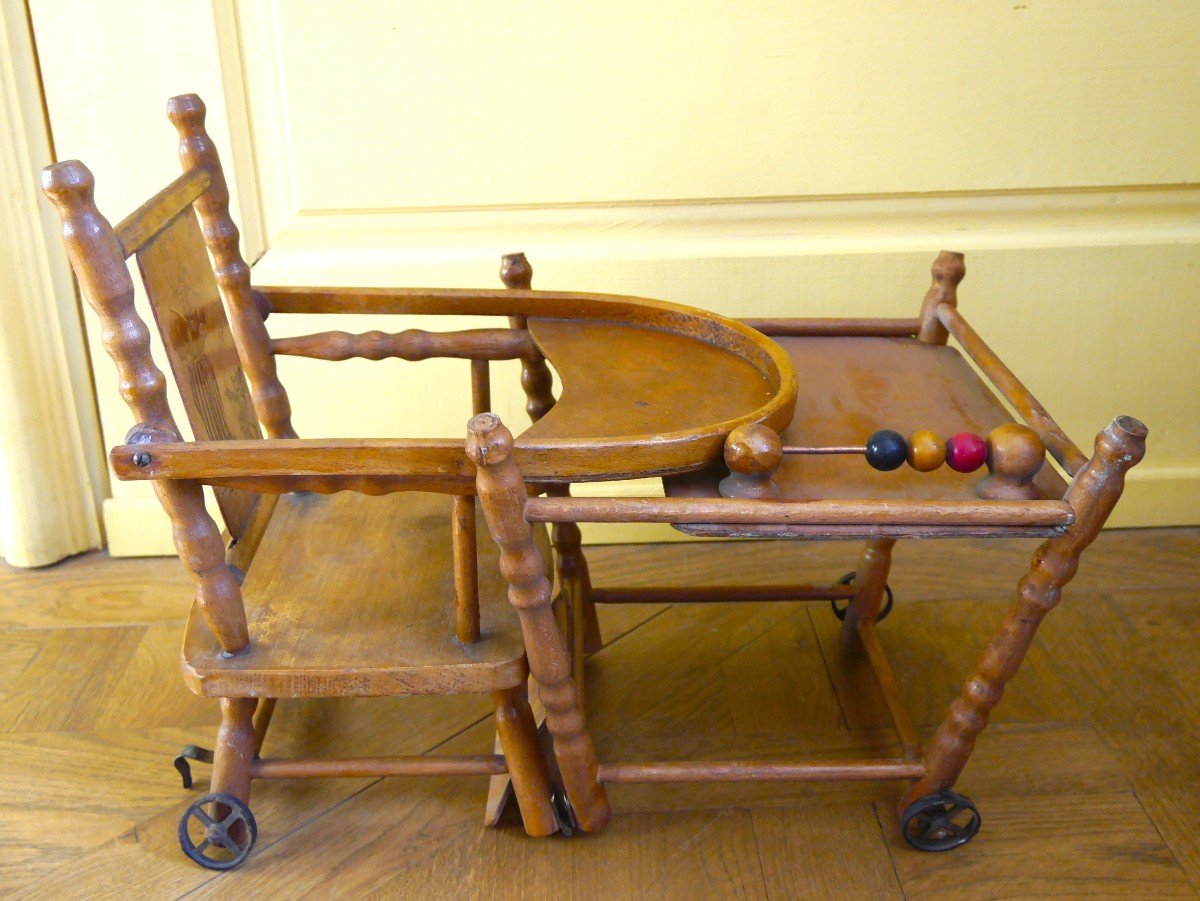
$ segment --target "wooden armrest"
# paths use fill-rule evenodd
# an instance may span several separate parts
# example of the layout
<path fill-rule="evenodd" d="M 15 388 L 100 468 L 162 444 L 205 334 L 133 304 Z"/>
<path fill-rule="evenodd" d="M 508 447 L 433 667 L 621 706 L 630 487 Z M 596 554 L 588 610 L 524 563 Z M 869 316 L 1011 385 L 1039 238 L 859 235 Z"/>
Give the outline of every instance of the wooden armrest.
<path fill-rule="evenodd" d="M 398 358 L 410 361 L 418 361 L 436 357 L 478 360 L 533 359 L 540 354 L 528 331 L 523 329 L 495 328 L 442 332 L 431 332 L 412 328 L 399 333 L 372 331 L 361 334 L 333 331 L 271 340 L 271 352 L 277 355 L 292 355 L 332 361 L 339 361 L 357 357 L 372 360 Z"/>
<path fill-rule="evenodd" d="M 425 440 L 401 439 L 377 440 L 275 439 L 269 440 L 156 443 L 116 446 L 110 453 L 110 464 L 121 480 L 187 479 L 206 482 L 213 480 L 289 476 L 408 477 L 416 479 L 436 479 L 451 484 L 473 485 L 475 468 L 466 456 L 462 441 L 450 439 Z"/>

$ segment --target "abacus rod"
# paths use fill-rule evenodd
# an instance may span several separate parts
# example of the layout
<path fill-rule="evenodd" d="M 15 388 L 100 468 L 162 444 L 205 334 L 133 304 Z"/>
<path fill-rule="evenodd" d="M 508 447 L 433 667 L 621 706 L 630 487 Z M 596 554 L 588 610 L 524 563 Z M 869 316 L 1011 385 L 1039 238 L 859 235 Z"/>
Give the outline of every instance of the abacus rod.
<path fill-rule="evenodd" d="M 956 308 L 942 302 L 936 309 L 937 318 L 958 342 L 1001 394 L 1007 399 L 1039 436 L 1050 453 L 1073 478 L 1089 459 L 1070 439 L 1040 403 L 974 330 Z"/>
<path fill-rule="evenodd" d="M 851 454 L 866 455 L 866 446 L 837 446 L 815 447 L 793 446 L 783 446 L 780 451 L 785 455 L 828 455 Z"/>

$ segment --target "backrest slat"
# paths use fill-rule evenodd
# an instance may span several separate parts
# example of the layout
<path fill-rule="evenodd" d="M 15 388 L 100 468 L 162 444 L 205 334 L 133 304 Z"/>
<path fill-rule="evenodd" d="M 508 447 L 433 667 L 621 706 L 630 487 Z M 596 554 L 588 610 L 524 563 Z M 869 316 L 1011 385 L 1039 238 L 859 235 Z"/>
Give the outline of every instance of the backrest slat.
<path fill-rule="evenodd" d="M 131 256 L 151 240 L 208 189 L 212 182 L 211 174 L 205 168 L 194 168 L 187 171 L 164 188 L 119 223 L 114 229 L 126 257 Z"/>
<path fill-rule="evenodd" d="M 190 204 L 138 250 L 136 256 L 149 300 L 188 418 L 197 440 L 242 440 L 263 438 L 196 215 Z M 222 487 L 214 490 L 229 533 L 236 538 L 242 533 L 257 495 L 252 492 Z"/>

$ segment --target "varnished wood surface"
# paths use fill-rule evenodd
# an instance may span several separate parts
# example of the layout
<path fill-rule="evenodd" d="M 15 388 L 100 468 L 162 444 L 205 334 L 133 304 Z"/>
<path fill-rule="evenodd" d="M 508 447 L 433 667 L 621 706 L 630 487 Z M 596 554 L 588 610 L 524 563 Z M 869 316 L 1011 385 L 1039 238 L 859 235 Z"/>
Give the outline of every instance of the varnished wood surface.
<path fill-rule="evenodd" d="M 912 338 L 780 338 L 776 339 L 787 352 L 801 385 L 792 422 L 780 435 L 785 446 L 860 446 L 876 429 L 894 429 L 907 437 L 917 430 L 930 430 L 945 437 L 964 430 L 985 436 L 995 427 L 1014 420 L 955 348 L 926 344 Z M 925 474 L 906 466 L 890 472 L 875 471 L 859 455 L 786 455 L 774 478 L 785 499 L 978 500 L 974 484 L 987 473 L 959 474 L 945 466 Z M 722 469 L 667 479 L 668 495 L 717 497 L 716 483 L 726 472 Z M 1061 476 L 1047 463 L 1033 480 L 1044 498 L 1062 498 L 1067 487 Z M 717 529 L 684 529 L 716 535 Z"/>
<path fill-rule="evenodd" d="M 179 853 L 173 832 L 188 799 L 168 761 L 183 743 L 209 738 L 217 713 L 213 702 L 192 696 L 178 679 L 178 651 L 191 581 L 175 559 L 113 560 L 90 554 L 42 571 L 0 570 L 0 894 L 59 899 L 110 894 L 151 898 L 376 894 L 397 897 L 812 897 L 817 898 L 1196 897 L 1200 890 L 1200 785 L 1195 748 L 1200 746 L 1200 588 L 1195 575 L 1200 529 L 1103 533 L 1037 639 L 959 783 L 986 817 L 983 831 L 968 847 L 941 856 L 908 851 L 892 819 L 896 784 L 613 785 L 614 819 L 604 832 L 582 838 L 531 840 L 510 815 L 498 830 L 479 827 L 487 778 L 275 781 L 256 783 L 253 804 L 263 830 L 256 852 L 238 873 L 215 875 L 189 864 Z M 589 661 L 589 723 L 605 758 L 760 756 L 897 754 L 887 712 L 859 658 L 840 654 L 839 624 L 823 603 L 600 607 L 608 648 Z M 965 541 L 899 544 L 890 581 L 898 596 L 894 612 L 878 627 L 918 731 L 927 739 L 1011 602 L 1011 591 L 1036 542 Z M 461 696 L 280 703 L 264 755 L 487 754 L 494 750 L 490 699 Z M 750 542 L 591 549 L 588 557 L 597 584 L 825 582 L 854 567 L 858 548 L 834 543 L 779 546 Z M 208 771 L 197 767 L 197 791 L 204 791 Z"/>
<path fill-rule="evenodd" d="M 189 206 L 135 254 L 159 332 L 195 440 L 261 439 L 262 435 L 242 368 L 197 219 Z M 217 488 L 216 495 L 227 529 L 234 536 L 241 536 L 256 495 L 235 489 Z"/>
<path fill-rule="evenodd" d="M 507 586 L 498 568 L 498 555 L 481 523 L 477 529 L 480 640 L 465 646 L 456 639 L 456 595 L 451 545 L 452 497 L 412 492 L 377 498 L 346 492 L 332 496 L 284 495 L 279 501 L 242 588 L 251 636 L 248 652 L 226 659 L 198 615 L 190 618 L 184 648 L 184 677 L 196 693 L 212 696 L 316 697 L 405 693 L 492 691 L 517 685 L 525 676 L 524 648 L 516 615 L 507 601 Z M 545 528 L 537 530 L 546 547 Z"/>
<path fill-rule="evenodd" d="M 570 445 L 587 435 L 587 447 L 580 449 L 582 455 L 619 454 L 625 472 L 636 473 L 643 457 L 652 471 L 702 463 L 707 459 L 719 459 L 726 434 L 752 412 L 771 406 L 780 385 L 748 360 L 720 346 L 660 330 L 606 322 L 530 319 L 528 328 L 560 378 L 562 392 L 553 407 L 521 434 L 520 444 L 525 449 L 554 448 L 555 463 L 570 468 Z M 653 436 L 653 442 L 639 440 L 640 436 Z"/>

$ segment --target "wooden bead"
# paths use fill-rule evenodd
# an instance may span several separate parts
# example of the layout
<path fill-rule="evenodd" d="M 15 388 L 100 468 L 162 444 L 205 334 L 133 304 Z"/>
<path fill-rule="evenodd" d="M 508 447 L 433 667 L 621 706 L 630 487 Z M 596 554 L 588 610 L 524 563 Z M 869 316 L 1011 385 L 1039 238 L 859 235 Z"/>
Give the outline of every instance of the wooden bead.
<path fill-rule="evenodd" d="M 946 444 L 936 433 L 926 430 L 921 430 L 914 433 L 910 439 L 907 458 L 908 464 L 914 469 L 921 472 L 930 472 L 939 468 L 946 460 Z"/>
<path fill-rule="evenodd" d="M 962 432 L 954 435 L 946 441 L 946 463 L 957 472 L 968 473 L 975 471 L 984 465 L 987 457 L 987 445 L 981 437 L 973 433 Z"/>
<path fill-rule="evenodd" d="M 1045 463 L 1045 446 L 1039 435 L 1030 427 L 1017 423 L 1007 423 L 992 430 L 987 439 L 987 463 L 990 474 L 980 481 L 976 491 L 981 497 L 1006 500 L 1037 499 L 1042 493 L 1031 483 Z"/>
<path fill-rule="evenodd" d="M 896 431 L 884 429 L 873 433 L 866 442 L 865 456 L 868 464 L 877 470 L 884 471 L 895 470 L 904 463 L 908 455 L 908 446 L 903 436 Z"/>

